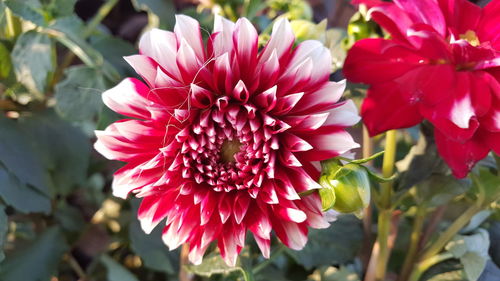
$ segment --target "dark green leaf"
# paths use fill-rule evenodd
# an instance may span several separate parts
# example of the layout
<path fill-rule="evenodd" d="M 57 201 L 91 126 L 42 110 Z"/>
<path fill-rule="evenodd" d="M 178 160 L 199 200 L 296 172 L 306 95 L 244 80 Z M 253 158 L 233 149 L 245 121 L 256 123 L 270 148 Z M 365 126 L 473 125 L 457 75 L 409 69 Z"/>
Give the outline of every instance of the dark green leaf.
<path fill-rule="evenodd" d="M 475 185 L 479 188 L 479 193 L 484 199 L 483 205 L 487 205 L 499 199 L 500 193 L 499 195 L 500 185 L 500 178 L 496 175 L 492 173 L 487 169 L 482 168 L 484 169 L 480 169 L 479 177 L 473 177 Z"/>
<path fill-rule="evenodd" d="M 8 77 L 12 67 L 12 64 L 9 51 L 1 42 L 0 44 L 0 78 L 4 78 Z"/>
<path fill-rule="evenodd" d="M 449 260 L 438 264 L 432 267 L 426 272 L 424 274 L 420 280 L 425 281 L 471 281 L 467 279 L 463 270 L 463 266 L 456 260 Z"/>
<path fill-rule="evenodd" d="M 290 280 L 286 278 L 285 273 L 284 271 L 277 268 L 272 265 L 269 265 L 258 273 L 256 274 L 255 279 L 257 281 L 271 281 L 269 280 L 276 281 L 288 281 Z"/>
<path fill-rule="evenodd" d="M 174 22 L 175 16 L 175 8 L 174 4 L 172 0 L 132 0 L 134 7 L 139 11 L 145 11 L 150 12 L 156 15 L 160 18 L 161 26 L 163 28 L 170 29 L 174 26 L 175 20 Z"/>
<path fill-rule="evenodd" d="M 101 109 L 102 105 L 101 94 L 107 87 L 102 72 L 98 69 L 85 66 L 74 66 L 66 70 L 66 79 L 57 84 L 55 88 L 56 106 L 57 110 L 64 118 L 75 121 L 79 121 L 92 119 Z"/>
<path fill-rule="evenodd" d="M 429 178 L 434 172 L 442 174 L 444 165 L 442 160 L 437 153 L 436 146 L 434 142 L 432 130 L 422 125 L 422 132 L 416 145 L 414 145 L 404 159 L 396 163 L 396 167 L 401 174 L 397 187 L 401 190 L 410 188 L 415 185 Z"/>
<path fill-rule="evenodd" d="M 228 274 L 232 272 L 238 271 L 242 271 L 242 268 L 238 266 L 232 267 L 228 266 L 221 257 L 218 252 L 212 252 L 203 258 L 203 262 L 199 265 L 189 265 L 185 267 L 188 271 L 200 276 L 209 277 L 215 274 Z"/>
<path fill-rule="evenodd" d="M 157 227 L 151 234 L 145 234 L 141 227 L 139 222 L 135 215 L 139 204 L 138 200 L 134 200 L 132 204 L 134 212 L 132 212 L 134 215 L 129 226 L 129 236 L 132 250 L 142 258 L 145 266 L 155 270 L 173 274 L 178 270 L 178 251 L 170 252 L 162 241 L 161 237 L 162 231 L 161 227 Z"/>
<path fill-rule="evenodd" d="M 470 180 L 466 179 L 457 179 L 452 176 L 436 175 L 432 175 L 425 181 L 417 186 L 418 198 L 423 201 L 427 203 L 429 207 L 434 207 L 446 204 L 447 203 L 457 196 L 466 192 L 471 186 Z"/>
<path fill-rule="evenodd" d="M 68 246 L 62 233 L 58 227 L 51 227 L 44 232 L 32 243 L 21 251 L 7 257 L 0 268 L 0 280 L 5 281 L 31 281 L 50 280 L 51 275 L 55 272 L 63 254 L 68 250 Z"/>
<path fill-rule="evenodd" d="M 363 234 L 361 222 L 354 215 L 342 215 L 327 229 L 311 229 L 308 238 L 308 242 L 302 251 L 298 251 L 288 250 L 291 255 L 296 261 L 307 269 L 311 269 L 318 266 L 336 264 L 342 264 L 347 262 L 353 260 L 361 246 L 361 242 L 363 238 Z"/>
<path fill-rule="evenodd" d="M 13 207 L 17 210 L 24 213 L 30 213 L 39 212 L 49 214 L 51 209 L 51 202 L 49 197 L 32 188 L 31 187 L 21 183 L 15 176 L 4 169 L 2 165 L 0 165 L 0 197 L 9 205 Z"/>
<path fill-rule="evenodd" d="M 45 19 L 43 13 L 42 6 L 38 0 L 7 0 L 3 3 L 9 8 L 10 8 L 15 15 L 25 20 L 30 21 L 35 24 L 41 26 L 45 25 Z"/>
<path fill-rule="evenodd" d="M 85 24 L 77 15 L 73 14 L 65 17 L 59 18 L 50 24 L 50 28 L 60 31 L 66 34 L 73 34 L 77 36 L 84 34 Z M 65 1 L 63 0 L 58 0 L 61 1 Z"/>
<path fill-rule="evenodd" d="M 127 75 L 135 75 L 131 71 L 132 68 L 130 66 L 122 57 L 127 56 L 138 53 L 137 52 L 136 48 L 131 44 L 119 38 L 114 37 L 106 35 L 102 36 L 91 38 L 91 43 L 94 48 L 102 54 L 105 59 L 119 71 L 122 76 Z"/>
<path fill-rule="evenodd" d="M 4 261 L 5 256 L 3 250 L 4 245 L 8 231 L 8 220 L 7 216 L 5 212 L 5 206 L 1 204 L 0 205 L 0 262 Z"/>
<path fill-rule="evenodd" d="M 119 263 L 110 257 L 106 255 L 103 255 L 100 260 L 106 266 L 107 270 L 107 281 L 139 281 L 132 273 Z"/>
<path fill-rule="evenodd" d="M 85 225 L 85 221 L 81 212 L 78 208 L 68 205 L 65 201 L 60 201 L 58 205 L 57 209 L 54 214 L 55 219 L 56 219 L 61 227 L 66 231 L 75 232 L 79 232 L 83 229 Z"/>
<path fill-rule="evenodd" d="M 33 145 L 45 163 L 45 168 L 51 173 L 54 189 L 58 194 L 67 195 L 75 185 L 83 185 L 86 180 L 91 148 L 88 138 L 78 129 L 61 119 L 53 111 L 48 111 L 21 120 L 22 126 L 26 133 L 33 142 Z"/>
<path fill-rule="evenodd" d="M 244 3 L 243 10 L 244 8 L 244 17 L 249 18 L 247 19 L 251 20 L 255 17 L 258 12 L 265 8 L 266 8 L 266 4 L 264 1 L 258 0 L 245 0 Z"/>
<path fill-rule="evenodd" d="M 19 123 L 0 116 L 0 145 L 0 162 L 4 164 L 5 168 L 18 178 L 22 184 L 28 184 L 34 187 L 44 194 L 49 195 L 49 191 L 48 186 L 49 178 L 44 167 L 42 162 L 33 148 L 28 137 L 20 129 Z"/>
<path fill-rule="evenodd" d="M 14 68 L 18 80 L 22 83 L 32 92 L 36 94 L 40 97 L 43 96 L 47 83 L 47 81 L 54 66 L 53 63 L 52 52 L 53 44 L 47 35 L 38 33 L 34 31 L 30 31 L 20 35 L 17 40 L 11 55 Z"/>
<path fill-rule="evenodd" d="M 72 14 L 74 9 L 75 4 L 78 0 L 51 0 L 51 1 L 47 8 L 53 17 L 55 18 L 67 16 Z"/>

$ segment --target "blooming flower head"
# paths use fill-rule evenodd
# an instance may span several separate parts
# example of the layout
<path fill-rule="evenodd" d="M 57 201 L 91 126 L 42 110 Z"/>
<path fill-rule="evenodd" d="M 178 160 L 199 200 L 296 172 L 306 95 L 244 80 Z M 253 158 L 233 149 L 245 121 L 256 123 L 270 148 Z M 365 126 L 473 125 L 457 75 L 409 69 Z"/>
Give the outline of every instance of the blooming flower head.
<path fill-rule="evenodd" d="M 258 35 L 251 23 L 245 17 L 233 23 L 221 17 L 215 17 L 214 30 L 204 45 L 198 22 L 190 17 L 179 15 L 173 32 L 155 29 L 145 34 L 139 42 L 140 54 L 125 58 L 144 81 L 128 78 L 103 94 L 104 103 L 116 112 L 134 118 L 119 121 L 111 125 L 104 131 L 97 131 L 96 149 L 107 158 L 128 162 L 125 166 L 114 174 L 113 194 L 124 199 L 130 192 L 143 199 L 138 214 L 143 229 L 148 233 L 158 224 L 164 220 L 163 240 L 172 250 L 184 243 L 189 243 L 191 263 L 199 264 L 210 243 L 216 240 L 222 256 L 228 265 L 234 265 L 238 254 L 244 245 L 247 230 L 251 231 L 264 256 L 269 257 L 271 233 L 272 229 L 284 244 L 293 249 L 301 249 L 307 241 L 308 227 L 323 228 L 329 226 L 321 211 L 321 201 L 317 194 L 300 198 L 299 193 L 320 187 L 317 182 L 319 175 L 317 162 L 342 154 L 358 146 L 344 129 L 360 121 L 352 101 L 339 102 L 346 83 L 328 82 L 332 61 L 329 52 L 318 41 L 305 41 L 294 48 L 294 37 L 287 20 L 279 20 L 274 24 L 271 38 L 262 50 L 258 50 Z"/>
<path fill-rule="evenodd" d="M 371 134 L 375 135 L 387 130 L 414 126 L 426 119 L 435 126 L 435 139 L 439 153 L 451 168 L 455 176 L 464 178 L 476 162 L 485 157 L 491 150 L 500 155 L 500 0 L 492 0 L 484 9 L 465 0 L 395 0 L 391 2 L 384 2 L 376 0 L 358 0 L 357 3 L 364 3 L 370 8 L 369 16 L 384 28 L 391 35 L 390 39 L 366 39 L 358 41 L 349 52 L 344 68 L 344 72 L 347 78 L 355 82 L 370 84 L 367 97 L 362 106 L 362 116 Z"/>

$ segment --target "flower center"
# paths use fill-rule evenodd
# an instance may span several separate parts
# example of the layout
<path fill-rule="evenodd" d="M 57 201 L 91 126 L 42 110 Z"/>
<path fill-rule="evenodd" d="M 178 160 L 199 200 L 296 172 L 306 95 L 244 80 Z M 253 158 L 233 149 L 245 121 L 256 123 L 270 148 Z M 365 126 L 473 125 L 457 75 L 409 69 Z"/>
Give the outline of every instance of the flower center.
<path fill-rule="evenodd" d="M 473 30 L 467 30 L 467 32 L 463 34 L 460 35 L 460 39 L 466 40 L 470 45 L 476 47 L 480 45 L 480 43 L 479 39 L 476 34 Z"/>
<path fill-rule="evenodd" d="M 236 162 L 235 155 L 237 153 L 240 151 L 241 143 L 237 140 L 227 140 L 223 142 L 221 149 L 221 158 L 223 162 L 227 163 L 231 163 Z"/>

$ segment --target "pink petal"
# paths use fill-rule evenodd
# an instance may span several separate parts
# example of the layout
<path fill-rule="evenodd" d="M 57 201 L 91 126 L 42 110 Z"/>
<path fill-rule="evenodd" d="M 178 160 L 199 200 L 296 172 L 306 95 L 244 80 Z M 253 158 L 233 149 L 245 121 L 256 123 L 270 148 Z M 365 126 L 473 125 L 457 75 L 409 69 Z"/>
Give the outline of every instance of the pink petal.
<path fill-rule="evenodd" d="M 390 82 L 372 86 L 368 91 L 368 95 L 363 102 L 361 110 L 361 114 L 371 136 L 376 135 L 391 129 L 405 128 L 414 126 L 422 121 L 423 119 L 418 110 L 418 104 L 413 104 L 404 99 L 404 96 L 396 83 Z M 383 111 L 382 108 L 389 108 L 394 109 L 389 111 Z"/>
<path fill-rule="evenodd" d="M 146 108 L 150 103 L 145 97 L 147 96 L 150 90 L 148 87 L 138 80 L 134 78 L 126 78 L 116 86 L 104 92 L 102 97 L 104 104 L 116 112 L 128 116 L 143 119 L 149 119 L 150 115 Z"/>
<path fill-rule="evenodd" d="M 141 76 L 150 87 L 154 87 L 157 73 L 158 64 L 153 60 L 149 57 L 144 55 L 132 55 L 130 56 L 124 57 L 128 64 L 132 66 L 137 73 Z"/>
<path fill-rule="evenodd" d="M 264 48 L 260 56 L 260 61 L 263 62 L 268 61 L 274 51 L 275 52 L 280 61 L 282 57 L 288 55 L 292 47 L 295 40 L 295 37 L 291 28 L 290 24 L 286 18 L 280 18 L 274 23 L 270 39 Z"/>
<path fill-rule="evenodd" d="M 179 70 L 175 62 L 175 59 L 177 51 L 177 40 L 175 34 L 171 32 L 158 29 L 154 28 L 143 35 L 140 40 L 139 45 L 139 49 L 142 55 L 148 56 L 152 58 L 159 64 L 166 69 L 168 73 L 177 79 L 181 78 Z"/>
<path fill-rule="evenodd" d="M 200 28 L 198 21 L 188 16 L 184 15 L 175 15 L 176 23 L 174 29 L 178 42 L 186 41 L 187 45 L 189 45 L 192 49 L 194 53 L 199 60 L 204 60 L 205 57 L 203 43 L 201 35 Z"/>

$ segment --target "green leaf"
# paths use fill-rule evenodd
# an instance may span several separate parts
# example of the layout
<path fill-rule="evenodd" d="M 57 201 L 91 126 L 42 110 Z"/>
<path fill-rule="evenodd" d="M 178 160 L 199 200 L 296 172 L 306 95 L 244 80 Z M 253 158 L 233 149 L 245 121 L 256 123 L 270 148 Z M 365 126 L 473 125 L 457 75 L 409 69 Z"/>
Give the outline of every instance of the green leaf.
<path fill-rule="evenodd" d="M 466 277 L 463 270 L 463 266 L 456 260 L 448 260 L 431 267 L 428 271 L 426 271 L 420 280 L 425 281 L 470 281 Z"/>
<path fill-rule="evenodd" d="M 46 230 L 33 242 L 22 250 L 7 257 L 0 268 L 0 280 L 5 281 L 32 281 L 49 280 L 56 270 L 62 256 L 69 248 L 61 231 L 58 227 L 51 227 Z"/>
<path fill-rule="evenodd" d="M 129 226 L 129 236 L 132 250 L 138 255 L 140 256 L 143 261 L 145 266 L 155 270 L 173 274 L 176 272 L 179 266 L 178 261 L 178 251 L 169 251 L 162 241 L 161 235 L 162 231 L 161 227 L 157 227 L 151 234 L 145 234 L 141 227 L 136 215 L 139 204 L 139 200 L 133 200 L 132 204 L 133 208 L 132 214 L 134 214 L 131 222 Z"/>
<path fill-rule="evenodd" d="M 13 121 L 0 116 L 0 146 L 0 163 L 3 163 L 7 170 L 17 177 L 22 184 L 28 184 L 34 187 L 39 191 L 46 195 L 49 195 L 49 191 L 48 186 L 49 178 L 44 168 L 43 162 L 39 158 L 30 141 L 36 141 L 28 138 L 21 129 L 18 122 Z"/>
<path fill-rule="evenodd" d="M 46 23 L 41 4 L 38 0 L 5 0 L 5 5 L 12 10 L 13 14 L 23 19 L 23 20 L 30 21 L 35 24 L 43 27 Z"/>
<path fill-rule="evenodd" d="M 173 29 L 175 22 L 175 13 L 176 9 L 172 0 L 131 0 L 136 10 L 140 11 L 144 11 L 152 13 L 158 16 L 160 20 L 160 27 L 167 29 Z"/>
<path fill-rule="evenodd" d="M 488 251 L 490 244 L 489 233 L 483 229 L 478 229 L 473 235 L 457 235 L 446 245 L 445 249 L 451 253 L 455 258 L 459 259 L 463 266 L 465 274 L 469 280 L 477 280 L 484 269 L 489 258 Z"/>
<path fill-rule="evenodd" d="M 232 272 L 244 270 L 238 266 L 232 267 L 227 265 L 221 257 L 218 252 L 212 252 L 203 258 L 203 262 L 199 265 L 187 265 L 186 270 L 195 274 L 205 277 L 209 277 L 215 274 L 228 274 Z"/>
<path fill-rule="evenodd" d="M 444 174 L 447 169 L 437 152 L 436 146 L 434 142 L 432 130 L 425 126 L 422 126 L 421 130 L 422 130 L 417 144 L 412 147 L 407 155 L 401 160 L 396 163 L 396 166 L 401 175 L 397 185 L 398 189 L 401 190 L 410 188 L 429 178 L 433 173 Z"/>
<path fill-rule="evenodd" d="M 500 269 L 495 263 L 490 260 L 488 260 L 486 266 L 484 270 L 481 274 L 480 279 L 479 277 L 478 281 L 487 281 L 498 280 L 498 278 L 500 275 Z"/>
<path fill-rule="evenodd" d="M 54 18 L 57 18 L 71 15 L 73 13 L 75 4 L 76 4 L 77 0 L 51 0 L 51 1 L 47 8 L 46 8 L 51 14 Z"/>
<path fill-rule="evenodd" d="M 81 211 L 77 208 L 70 205 L 63 201 L 59 201 L 57 209 L 54 213 L 55 218 L 59 224 L 65 231 L 74 232 L 81 232 L 84 227 L 86 223 L 84 219 Z"/>
<path fill-rule="evenodd" d="M 467 252 L 460 260 L 464 267 L 464 271 L 469 280 L 474 281 L 478 279 L 483 271 L 485 269 L 488 258 L 478 254 L 474 252 Z"/>
<path fill-rule="evenodd" d="M 107 255 L 103 255 L 100 259 L 107 269 L 107 281 L 139 281 L 135 275 L 134 275 L 128 270 L 120 264 L 113 259 Z"/>
<path fill-rule="evenodd" d="M 106 35 L 96 37 L 92 37 L 91 42 L 92 46 L 112 65 L 117 69 L 122 76 L 131 75 L 131 76 L 136 75 L 130 70 L 132 69 L 128 63 L 122 57 L 127 56 L 138 53 L 137 52 L 136 48 L 131 44 L 119 38 L 114 37 Z"/>
<path fill-rule="evenodd" d="M 363 164 L 370 161 L 375 159 L 381 156 L 386 152 L 384 151 L 380 151 L 380 152 L 373 154 L 373 155 L 366 158 L 353 160 L 352 161 L 348 160 L 347 161 L 351 162 L 349 163 L 358 164 Z"/>
<path fill-rule="evenodd" d="M 424 202 L 428 202 L 427 203 L 429 207 L 434 207 L 446 204 L 447 203 L 457 196 L 466 192 L 471 186 L 471 181 L 468 179 L 457 179 L 451 175 L 447 176 L 441 175 L 431 175 L 428 179 L 417 186 L 418 198 Z"/>
<path fill-rule="evenodd" d="M 463 228 L 460 232 L 461 234 L 468 233 L 474 230 L 480 226 L 492 213 L 492 211 L 490 210 L 482 210 L 473 216 L 468 225 Z"/>
<path fill-rule="evenodd" d="M 107 87 L 102 72 L 98 69 L 80 65 L 69 68 L 66 71 L 66 79 L 57 84 L 55 88 L 56 109 L 60 115 L 69 120 L 76 121 L 88 120 L 93 118 L 100 111 L 103 104 L 101 98 L 101 94 Z"/>
<path fill-rule="evenodd" d="M 78 129 L 60 118 L 52 111 L 48 111 L 37 114 L 27 118 L 22 118 L 20 121 L 29 139 L 33 140 L 33 146 L 43 160 L 45 168 L 50 173 L 54 188 L 57 194 L 66 195 L 70 193 L 75 185 L 82 185 L 86 182 L 91 150 L 91 145 L 88 138 Z"/>
<path fill-rule="evenodd" d="M 243 7 L 244 11 L 244 15 L 242 15 L 250 20 L 254 19 L 257 13 L 265 8 L 266 8 L 266 4 L 264 1 L 258 0 L 245 0 L 244 3 Z"/>
<path fill-rule="evenodd" d="M 12 67 L 12 64 L 9 50 L 1 43 L 0 44 L 0 78 L 6 78 L 8 77 Z"/>
<path fill-rule="evenodd" d="M 29 31 L 19 36 L 11 54 L 12 60 L 17 78 L 24 85 L 32 92 L 40 97 L 43 96 L 50 74 L 54 67 L 52 56 L 53 44 L 47 35 L 41 34 L 34 31 Z"/>
<path fill-rule="evenodd" d="M 5 206 L 1 204 L 0 205 L 0 262 L 4 261 L 5 256 L 3 250 L 4 245 L 8 231 L 8 218 L 6 213 L 5 212 Z"/>
<path fill-rule="evenodd" d="M 336 221 L 332 223 L 328 229 L 311 229 L 308 236 L 308 242 L 302 251 L 287 250 L 290 255 L 301 265 L 308 269 L 324 265 L 339 264 L 343 264 L 353 260 L 361 246 L 363 237 L 362 222 L 352 215 L 340 215 Z"/>
<path fill-rule="evenodd" d="M 47 195 L 43 194 L 27 185 L 23 184 L 12 174 L 5 170 L 0 163 L 0 197 L 2 197 L 6 204 L 13 207 L 17 210 L 23 213 L 36 213 L 36 212 L 49 214 L 51 210 L 51 203 L 50 199 Z"/>
<path fill-rule="evenodd" d="M 499 195 L 500 187 L 500 178 L 496 175 L 492 173 L 487 169 L 482 168 L 479 172 L 479 178 L 472 174 L 474 181 L 475 185 L 479 188 L 479 196 L 484 198 L 483 205 L 487 205 L 499 199 L 500 193 Z"/>
<path fill-rule="evenodd" d="M 274 265 L 268 265 L 263 269 L 256 274 L 255 279 L 257 281 L 271 281 L 269 280 L 276 281 L 289 281 L 289 279 L 285 277 L 285 272 L 281 269 L 276 268 Z"/>

